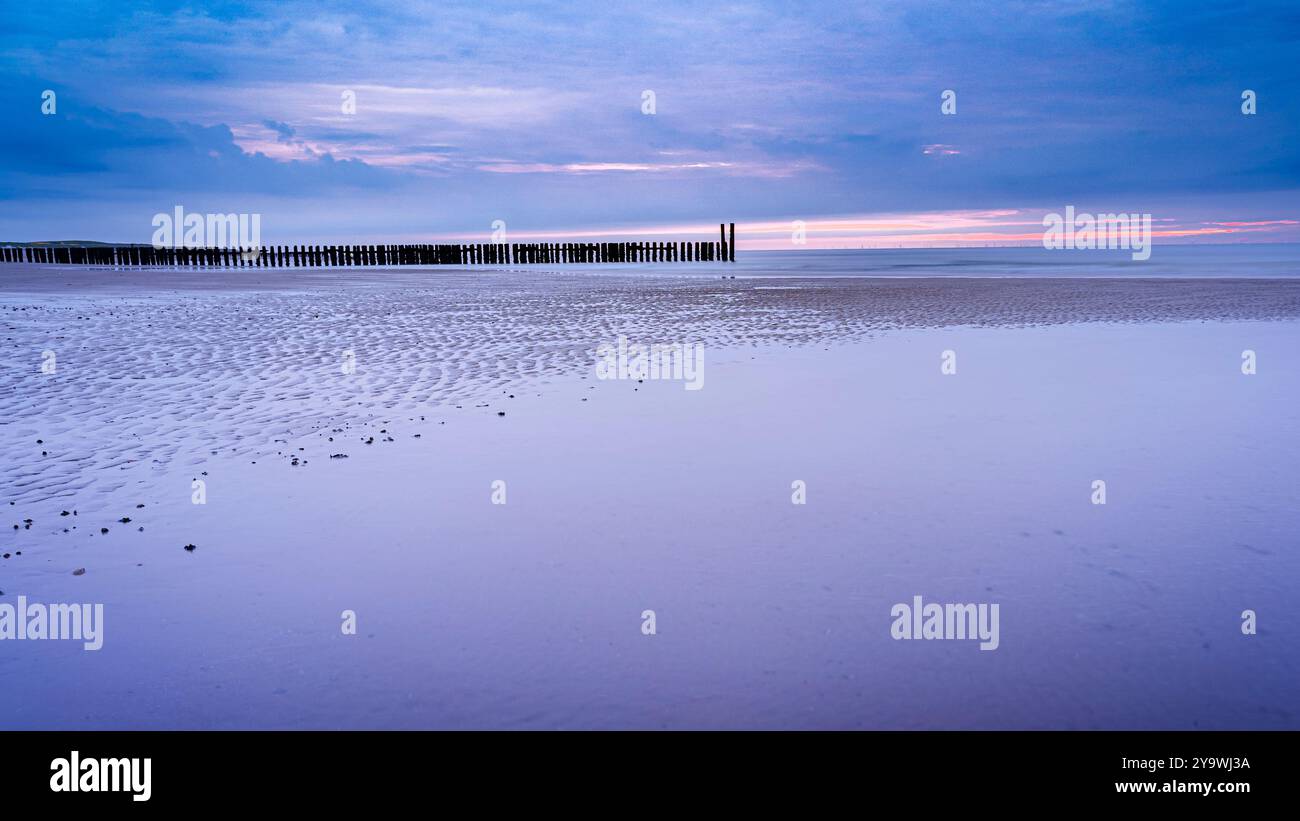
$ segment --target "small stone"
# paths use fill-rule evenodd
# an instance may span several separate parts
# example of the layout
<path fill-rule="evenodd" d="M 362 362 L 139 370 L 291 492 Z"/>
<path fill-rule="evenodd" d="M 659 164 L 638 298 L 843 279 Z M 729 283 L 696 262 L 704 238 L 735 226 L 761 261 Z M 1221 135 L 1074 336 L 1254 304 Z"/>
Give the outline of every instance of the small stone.
<path fill-rule="evenodd" d="M 72 575 L 76 576 L 80 576 L 85 574 L 86 572 L 85 568 L 78 568 L 72 571 Z"/>

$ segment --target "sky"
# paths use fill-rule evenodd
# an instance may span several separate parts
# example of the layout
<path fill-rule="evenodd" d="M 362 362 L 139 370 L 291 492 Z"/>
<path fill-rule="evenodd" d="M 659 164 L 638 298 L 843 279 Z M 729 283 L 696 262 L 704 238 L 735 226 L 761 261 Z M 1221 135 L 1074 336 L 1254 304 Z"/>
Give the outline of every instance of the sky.
<path fill-rule="evenodd" d="M 150 241 L 155 213 L 259 213 L 266 243 L 487 241 L 498 220 L 512 241 L 591 237 L 663 239 L 713 238 L 718 222 L 736 222 L 739 248 L 791 248 L 794 220 L 803 221 L 808 248 L 1040 243 L 1045 212 L 1150 213 L 1157 242 L 1300 242 L 1300 3 L 1256 0 L 1247 5 L 1200 2 L 706 2 L 272 2 L 4 3 L 0 23 L 0 240 Z M 1242 113 L 1244 90 L 1255 92 L 1255 114 Z M 942 113 L 944 91 L 955 93 L 955 114 Z"/>

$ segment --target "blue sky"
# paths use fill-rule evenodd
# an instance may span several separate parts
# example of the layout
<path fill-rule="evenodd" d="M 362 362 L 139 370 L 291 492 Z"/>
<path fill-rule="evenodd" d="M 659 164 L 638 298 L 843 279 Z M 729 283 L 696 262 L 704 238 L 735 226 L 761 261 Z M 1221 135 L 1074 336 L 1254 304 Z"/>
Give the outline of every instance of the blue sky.
<path fill-rule="evenodd" d="M 266 242 L 430 239 L 487 235 L 494 220 L 505 220 L 513 237 L 581 234 L 685 236 L 729 219 L 741 224 L 742 247 L 781 247 L 793 219 L 809 223 L 810 246 L 982 241 L 1038 235 L 1043 211 L 1150 212 L 1166 241 L 1300 240 L 1300 72 L 1300 7 L 1293 0 L 1232 5 L 1194 2 L 618 3 L 157 3 L 123 2 L 5 4 L 0 44 L 0 240 L 83 239 L 148 242 L 152 216 L 180 205 L 190 211 L 260 213 Z M 1241 114 L 1242 90 L 1256 91 L 1258 112 Z M 939 111 L 944 89 L 957 92 L 957 114 Z M 57 93 L 56 114 L 40 112 L 45 88 Z M 644 90 L 655 92 L 655 114 L 642 113 Z M 347 91 L 355 94 L 355 114 L 341 110 Z"/>

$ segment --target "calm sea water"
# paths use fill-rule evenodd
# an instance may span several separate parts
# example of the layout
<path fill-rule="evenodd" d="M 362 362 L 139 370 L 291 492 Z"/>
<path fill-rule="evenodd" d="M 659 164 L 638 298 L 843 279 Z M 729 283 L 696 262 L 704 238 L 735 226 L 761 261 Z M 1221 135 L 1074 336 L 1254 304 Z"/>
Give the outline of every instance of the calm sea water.
<path fill-rule="evenodd" d="M 1300 276 L 1300 244 L 1257 244 L 1249 245 L 1155 246 L 1148 261 L 1134 261 L 1129 251 L 1060 251 L 1034 247 L 767 251 L 738 251 L 736 263 L 625 266 L 643 272 L 717 276 L 720 269 L 738 277 L 935 277 L 1215 277 L 1268 278 Z"/>

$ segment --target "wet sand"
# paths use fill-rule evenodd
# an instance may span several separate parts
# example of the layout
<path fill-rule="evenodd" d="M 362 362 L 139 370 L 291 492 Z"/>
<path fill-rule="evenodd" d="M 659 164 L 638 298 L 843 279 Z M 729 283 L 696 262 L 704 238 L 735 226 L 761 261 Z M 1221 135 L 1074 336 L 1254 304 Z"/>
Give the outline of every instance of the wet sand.
<path fill-rule="evenodd" d="M 1300 373 L 1294 366 L 1300 281 L 1284 279 L 719 279 L 490 270 L 123 272 L 0 266 L 0 509 L 11 513 L 0 539 L 0 598 L 105 602 L 105 648 L 92 653 L 58 642 L 3 642 L 0 674 L 15 685 L 0 708 L 0 727 L 1297 727 L 1291 696 L 1300 654 L 1280 640 L 1300 626 L 1284 580 L 1295 577 Z M 889 607 L 918 593 L 937 601 L 1001 601 L 1002 647 L 988 654 L 961 643 L 891 641 Z M 594 350 L 621 334 L 638 343 L 704 343 L 705 389 L 688 392 L 677 382 L 597 381 Z M 1239 632 L 1242 608 L 1268 613 L 1256 637 Z M 1108 505 L 1089 503 L 1094 478 L 1111 483 Z M 1261 372 L 1241 375 L 1240 351 L 1256 350 Z M 792 480 L 809 482 L 808 505 L 790 504 Z M 358 613 L 359 635 L 340 634 L 342 610 Z M 941 351 L 957 351 L 958 374 L 940 374 Z M 655 609 L 659 633 L 642 635 L 640 613 Z M 494 480 L 508 483 L 508 504 L 491 504 Z M 207 504 L 191 504 L 196 479 L 206 483 Z M 41 373 L 42 351 L 54 351 L 57 372 Z"/>

